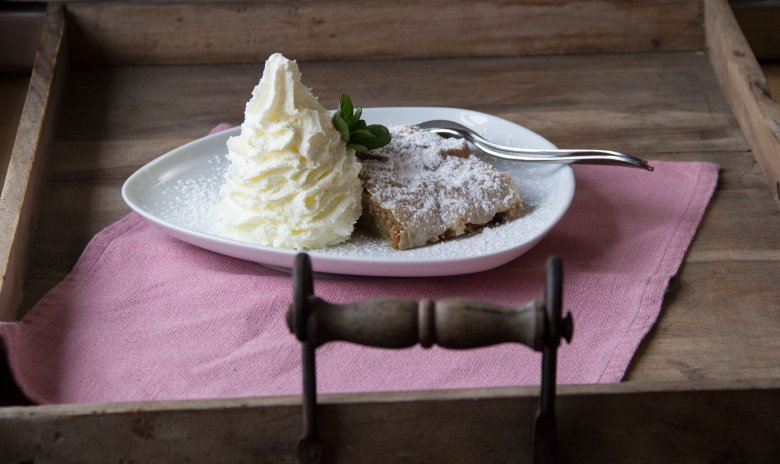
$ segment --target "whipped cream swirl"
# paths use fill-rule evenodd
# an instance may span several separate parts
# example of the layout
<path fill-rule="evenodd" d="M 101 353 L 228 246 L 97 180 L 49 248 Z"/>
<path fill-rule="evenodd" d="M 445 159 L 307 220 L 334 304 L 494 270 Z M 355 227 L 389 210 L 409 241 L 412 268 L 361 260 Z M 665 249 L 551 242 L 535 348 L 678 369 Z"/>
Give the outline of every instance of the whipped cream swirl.
<path fill-rule="evenodd" d="M 358 176 L 361 166 L 353 150 L 347 149 L 330 120 L 329 114 L 312 93 L 301 82 L 301 75 L 296 63 L 277 53 L 267 59 L 262 77 L 246 106 L 245 117 L 240 134 L 229 139 L 227 143 L 229 164 L 220 193 L 220 202 L 217 208 L 217 229 L 222 235 L 244 241 L 275 247 L 298 249 L 316 249 L 339 243 L 348 239 L 361 212 L 361 184 Z"/>

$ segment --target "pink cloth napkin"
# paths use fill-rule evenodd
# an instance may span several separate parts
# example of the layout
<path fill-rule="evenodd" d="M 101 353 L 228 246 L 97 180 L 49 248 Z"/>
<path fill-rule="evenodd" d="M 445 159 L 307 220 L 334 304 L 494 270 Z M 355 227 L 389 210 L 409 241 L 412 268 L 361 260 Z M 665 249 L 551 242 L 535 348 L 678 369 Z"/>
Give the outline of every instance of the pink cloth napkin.
<path fill-rule="evenodd" d="M 291 299 L 291 275 L 196 248 L 170 237 L 132 213 L 95 236 L 70 274 L 41 300 L 21 321 L 0 324 L 0 333 L 15 380 L 30 400 L 41 403 L 72 403 L 300 394 L 300 348 L 285 326 L 284 314 Z M 575 329 L 572 345 L 564 345 L 559 352 L 559 381 L 566 384 L 620 382 L 639 343 L 656 320 L 669 279 L 676 272 L 714 190 L 718 167 L 708 163 L 656 162 L 656 173 L 615 167 L 575 166 L 577 189 L 572 206 L 564 218 L 539 245 L 520 258 L 497 269 L 471 275 L 423 279 L 381 278 L 315 281 L 315 293 L 329 301 L 342 302 L 392 295 L 414 298 L 472 297 L 507 305 L 520 305 L 543 294 L 543 262 L 552 253 L 562 257 L 565 271 L 564 310 L 574 313 Z M 523 346 L 509 344 L 467 351 L 415 348 L 393 351 L 333 342 L 318 349 L 318 386 L 320 392 L 346 392 L 516 386 L 538 384 L 540 355 Z"/>

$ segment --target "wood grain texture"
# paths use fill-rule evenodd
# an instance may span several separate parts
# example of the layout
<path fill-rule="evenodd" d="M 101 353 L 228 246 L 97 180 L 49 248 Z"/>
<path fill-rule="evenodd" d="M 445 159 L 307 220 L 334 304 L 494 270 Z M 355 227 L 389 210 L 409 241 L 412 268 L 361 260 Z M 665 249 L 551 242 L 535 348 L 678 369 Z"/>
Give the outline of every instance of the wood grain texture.
<path fill-rule="evenodd" d="M 712 161 L 722 165 L 718 189 L 678 276 L 673 280 L 658 323 L 641 348 L 624 384 L 559 387 L 559 426 L 564 462 L 772 462 L 780 452 L 776 438 L 780 369 L 776 354 L 780 338 L 780 214 L 767 190 L 766 181 L 726 99 L 707 55 L 697 52 L 538 57 L 484 57 L 483 43 L 467 49 L 475 58 L 398 60 L 388 51 L 384 61 L 305 61 L 320 56 L 306 40 L 298 46 L 305 81 L 329 108 L 345 88 L 363 106 L 441 105 L 473 108 L 513 120 L 541 133 L 558 145 L 609 147 L 655 159 Z M 128 212 L 118 193 L 124 179 L 146 161 L 203 133 L 219 122 L 239 123 L 248 93 L 259 78 L 262 46 L 250 40 L 254 55 L 239 55 L 229 47 L 209 52 L 195 40 L 197 47 L 155 43 L 179 5 L 160 5 L 165 12 L 151 35 L 133 30 L 148 5 L 68 5 L 80 34 L 79 51 L 101 52 L 110 63 L 163 63 L 179 52 L 186 60 L 253 61 L 252 65 L 138 66 L 84 66 L 72 69 L 52 151 L 52 162 L 40 196 L 40 220 L 31 245 L 22 312 L 66 275 L 93 234 Z M 0 408 L 1 460 L 79 462 L 293 462 L 290 451 L 300 432 L 298 398 L 256 398 L 208 401 Z M 361 394 L 324 397 L 321 422 L 331 462 L 515 462 L 527 459 L 530 422 L 538 401 L 536 389 Z M 682 22 L 698 17 L 687 40 L 703 45 L 702 3 L 596 1 L 569 5 L 574 16 L 616 5 L 619 12 L 647 8 L 650 19 L 662 8 L 679 10 Z M 539 49 L 495 45 L 495 55 L 630 48 L 637 44 L 613 45 L 615 38 L 586 36 L 579 46 L 563 35 L 556 44 L 539 37 Z M 523 1 L 501 8 L 521 8 L 543 25 L 541 14 L 564 4 Z M 289 4 L 266 1 L 254 6 L 223 4 L 226 18 L 237 8 L 288 10 Z M 289 28 L 321 5 L 349 2 L 300 2 Z M 199 38 L 192 8 L 178 32 Z M 149 56 L 127 47 L 149 41 Z M 680 26 L 673 18 L 669 24 L 642 26 L 666 29 Z M 119 11 L 128 13 L 126 25 L 116 19 Z M 320 40 L 322 32 L 313 26 L 311 39 Z M 91 48 L 99 40 L 109 40 L 104 47 Z M 234 35 L 246 31 L 239 20 Z M 635 36 L 646 41 L 646 29 Z M 115 43 L 109 29 L 118 29 Z"/>
<path fill-rule="evenodd" d="M 19 303 L 29 242 L 34 229 L 32 225 L 35 214 L 35 204 L 38 199 L 46 165 L 46 150 L 54 132 L 58 101 L 65 70 L 62 49 L 65 27 L 64 15 L 61 6 L 51 6 L 48 11 L 46 25 L 41 45 L 34 63 L 27 95 L 20 118 L 19 125 L 0 198 L 0 289 L 0 320 L 13 320 Z"/>
<path fill-rule="evenodd" d="M 0 112 L 0 192 L 2 189 L 8 164 L 10 158 L 14 143 L 19 121 L 29 85 L 29 76 L 25 73 L 0 73 L 0 102 L 3 102 L 3 106 Z"/>
<path fill-rule="evenodd" d="M 780 267 L 776 254 L 773 259 L 757 256 L 754 261 L 724 259 L 686 263 L 666 295 L 661 316 L 637 353 L 626 377 L 626 381 L 672 380 L 686 380 L 694 382 L 710 379 L 723 379 L 780 378 L 780 363 L 776 354 L 780 348 L 780 291 L 777 284 L 780 280 Z"/>
<path fill-rule="evenodd" d="M 26 460 L 68 462 L 295 462 L 292 452 L 300 432 L 300 408 L 297 397 L 99 405 L 44 406 L 0 409 L 0 432 L 5 460 L 12 463 Z M 681 382 L 647 386 L 638 392 L 628 384 L 602 387 L 560 387 L 557 405 L 561 462 L 595 463 L 612 462 L 654 463 L 659 462 L 772 462 L 780 450 L 776 437 L 776 412 L 780 406 L 780 384 L 776 381 L 756 382 L 751 388 L 737 383 L 702 383 L 695 389 Z M 379 463 L 418 462 L 447 464 L 530 462 L 531 424 L 538 405 L 537 389 L 489 389 L 324 396 L 318 411 L 321 437 L 324 445 L 323 462 L 338 463 L 370 462 Z"/>
<path fill-rule="evenodd" d="M 334 107 L 345 85 L 358 103 L 367 106 L 399 106 L 418 105 L 471 107 L 513 120 L 543 134 L 559 145 L 606 147 L 657 158 L 659 153 L 691 153 L 691 159 L 701 159 L 700 151 L 742 152 L 749 149 L 720 91 L 706 57 L 698 53 L 677 54 L 655 54 L 414 61 L 391 62 L 301 63 L 306 84 L 312 86 L 326 106 Z M 122 182 L 140 166 L 168 150 L 200 136 L 221 121 L 240 123 L 248 94 L 261 75 L 260 65 L 224 65 L 220 66 L 131 67 L 74 69 L 69 84 L 47 190 L 43 197 L 42 214 L 48 218 L 42 222 L 33 252 L 35 268 L 58 269 L 55 277 L 68 271 L 92 234 L 127 212 L 118 192 Z M 76 218 L 84 226 L 66 231 L 74 240 L 55 240 L 50 234 Z M 750 179 L 750 155 L 735 165 Z M 41 293 L 28 291 L 26 301 L 36 301 Z M 343 75 L 360 76 L 346 84 Z M 570 69 L 579 67 L 586 68 L 575 74 Z"/>
<path fill-rule="evenodd" d="M 68 5 L 68 13 L 76 27 L 76 37 L 81 44 L 93 47 L 91 55 L 82 57 L 110 64 L 175 64 L 257 62 L 276 51 L 304 60 L 339 60 L 528 55 L 533 54 L 699 50 L 703 48 L 701 1 L 637 0 L 544 1 L 460 0 L 401 1 L 367 0 L 276 1 L 265 0 L 256 2 L 179 3 L 76 3 Z"/>
<path fill-rule="evenodd" d="M 726 1 L 727 0 L 712 0 L 705 3 L 705 24 L 708 53 L 729 102 L 744 134 L 751 146 L 757 160 L 767 178 L 770 189 L 780 207 L 780 106 L 773 101 L 765 78 Z"/>
<path fill-rule="evenodd" d="M 779 300 L 780 217 L 753 156 L 726 101 L 706 55 L 694 53 L 420 60 L 395 62 L 301 63 L 305 84 L 312 86 L 325 105 L 332 107 L 347 84 L 356 102 L 368 106 L 438 105 L 476 108 L 509 119 L 538 131 L 558 145 L 611 147 L 653 159 L 714 161 L 722 167 L 718 189 L 689 252 L 675 292 L 669 296 L 658 325 L 629 374 L 631 381 L 734 378 L 749 375 L 759 377 L 780 375 L 773 351 L 765 349 L 777 345 L 780 317 L 774 308 Z M 169 150 L 203 134 L 220 121 L 240 123 L 245 102 L 261 74 L 260 64 L 81 68 L 72 71 L 46 188 L 42 197 L 40 222 L 30 257 L 22 313 L 65 276 L 94 234 L 129 211 L 120 197 L 121 182 L 143 164 Z M 687 339 L 685 330 L 699 318 L 713 335 Z M 745 320 L 735 319 L 730 307 L 738 307 Z M 359 77 L 345 85 L 343 75 Z M 719 338 L 730 333 L 726 341 L 719 346 Z"/>
<path fill-rule="evenodd" d="M 348 92 L 361 106 L 456 106 L 491 112 L 543 133 L 559 146 L 609 146 L 616 150 L 666 152 L 701 150 L 749 150 L 749 146 L 742 135 L 704 54 L 696 52 L 506 58 L 336 62 L 300 62 L 304 84 L 311 87 L 324 105 L 334 109 L 342 92 Z M 200 137 L 219 122 L 241 123 L 245 103 L 262 73 L 262 62 L 250 65 L 84 68 L 75 71 L 63 114 L 67 116 L 59 134 L 61 140 L 138 140 Z M 187 104 L 170 105 L 171 100 Z"/>

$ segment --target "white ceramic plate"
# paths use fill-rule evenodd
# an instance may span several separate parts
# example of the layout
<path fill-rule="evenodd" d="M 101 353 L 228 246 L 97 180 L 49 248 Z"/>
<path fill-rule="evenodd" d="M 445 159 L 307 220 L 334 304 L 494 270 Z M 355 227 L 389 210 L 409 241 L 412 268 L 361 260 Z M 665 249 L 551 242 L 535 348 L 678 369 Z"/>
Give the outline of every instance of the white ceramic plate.
<path fill-rule="evenodd" d="M 521 217 L 504 224 L 484 229 L 479 233 L 409 250 L 392 250 L 385 239 L 365 236 L 357 236 L 342 244 L 324 249 L 309 251 L 314 271 L 321 273 L 382 276 L 436 276 L 472 273 L 494 268 L 518 257 L 535 245 L 561 218 L 569 206 L 574 192 L 573 170 L 567 165 L 545 165 L 503 160 L 479 155 L 498 169 L 510 173 L 518 186 L 526 209 Z M 226 164 L 226 140 L 240 130 L 236 128 L 204 137 L 168 152 L 139 169 L 125 183 L 122 189 L 123 198 L 131 208 L 146 219 L 181 240 L 218 253 L 259 263 L 272 267 L 290 269 L 297 251 L 263 246 L 221 237 L 215 234 L 212 216 Z M 449 119 L 473 128 L 488 139 L 498 143 L 533 148 L 555 148 L 553 144 L 530 130 L 500 118 L 475 111 L 451 108 L 413 107 L 365 108 L 362 115 L 367 122 L 388 125 L 411 124 L 433 119 Z"/>

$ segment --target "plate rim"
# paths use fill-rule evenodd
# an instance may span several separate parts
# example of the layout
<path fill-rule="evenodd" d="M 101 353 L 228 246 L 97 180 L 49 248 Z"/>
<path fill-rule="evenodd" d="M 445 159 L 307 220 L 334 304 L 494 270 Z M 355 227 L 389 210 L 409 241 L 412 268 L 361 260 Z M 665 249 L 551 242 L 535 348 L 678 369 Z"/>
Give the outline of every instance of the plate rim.
<path fill-rule="evenodd" d="M 129 192 L 134 183 L 147 171 L 175 156 L 180 152 L 213 139 L 232 135 L 240 130 L 241 125 L 237 125 L 228 129 L 203 136 L 176 147 L 146 163 L 131 174 L 122 185 L 121 194 L 125 203 L 145 220 L 180 240 L 210 251 L 263 265 L 267 264 L 273 268 L 287 268 L 287 266 L 261 262 L 255 259 L 215 250 L 201 245 L 202 240 L 255 254 L 260 252 L 287 259 L 290 264 L 297 253 L 304 252 L 310 255 L 313 271 L 346 276 L 404 277 L 422 277 L 460 275 L 482 272 L 502 265 L 521 256 L 533 247 L 557 225 L 569 209 L 576 189 L 576 181 L 573 170 L 570 165 L 562 165 L 563 171 L 571 186 L 563 205 L 549 221 L 549 224 L 532 239 L 517 246 L 488 253 L 462 258 L 416 258 L 387 260 L 380 257 L 360 256 L 344 256 L 334 255 L 318 250 L 301 250 L 278 248 L 236 240 L 185 228 L 150 213 L 134 201 Z M 540 134 L 512 121 L 491 114 L 469 109 L 450 107 L 399 106 L 401 107 L 365 107 L 363 111 L 441 111 L 466 112 L 503 121 L 534 135 L 553 148 L 556 146 Z M 333 268 L 353 264 L 370 264 L 378 268 L 376 272 L 344 272 Z M 480 262 L 492 261 L 499 258 L 501 263 L 482 266 L 472 266 L 463 272 L 457 264 L 471 264 L 475 261 Z M 452 265 L 452 269 L 443 272 L 431 271 L 433 267 L 445 264 Z M 414 267 L 417 272 L 396 272 L 409 267 Z M 195 236 L 198 243 L 182 238 Z M 518 250 L 522 250 L 515 256 L 502 259 Z"/>

